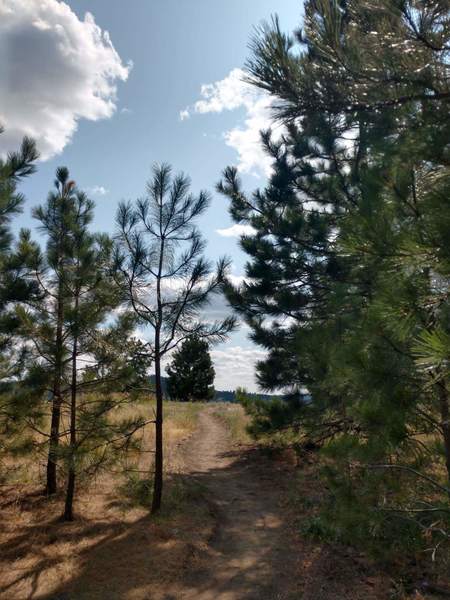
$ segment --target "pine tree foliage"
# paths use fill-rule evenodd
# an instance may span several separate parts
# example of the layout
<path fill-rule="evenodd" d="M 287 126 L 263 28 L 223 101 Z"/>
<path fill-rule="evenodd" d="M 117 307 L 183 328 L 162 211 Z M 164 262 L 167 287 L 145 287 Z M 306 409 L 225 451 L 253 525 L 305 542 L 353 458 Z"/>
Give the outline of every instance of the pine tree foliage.
<path fill-rule="evenodd" d="M 10 153 L 4 158 L 0 158 L 0 249 L 3 259 L 9 251 L 11 246 L 12 238 L 9 226 L 12 218 L 23 210 L 24 196 L 18 190 L 18 185 L 22 180 L 35 172 L 35 163 L 38 157 L 38 153 L 34 142 L 29 138 L 24 138 L 21 147 L 19 151 Z M 0 134 L 4 131 L 0 126 Z"/>
<path fill-rule="evenodd" d="M 252 327 L 253 339 L 267 348 L 269 357 L 258 366 L 259 382 L 269 390 L 304 391 L 303 401 L 253 408 L 256 432 L 292 426 L 299 429 L 299 444 L 319 444 L 328 458 L 328 483 L 331 489 L 330 517 L 334 527 L 349 538 L 395 545 L 403 539 L 430 543 L 434 555 L 448 537 L 447 515 L 450 474 L 449 399 L 449 233 L 449 81 L 450 17 L 447 3 L 400 0 L 392 2 L 312 0 L 306 3 L 304 27 L 293 38 L 281 32 L 277 19 L 257 32 L 248 64 L 248 80 L 276 97 L 275 116 L 285 124 L 286 132 L 280 143 L 271 142 L 270 131 L 262 136 L 263 144 L 275 161 L 268 186 L 249 197 L 242 190 L 235 171 L 228 169 L 218 188 L 230 198 L 233 219 L 252 225 L 256 233 L 240 240 L 249 257 L 246 283 L 236 289 L 228 285 L 228 297 Z"/>
<path fill-rule="evenodd" d="M 166 371 L 168 375 L 167 386 L 167 392 L 169 397 L 174 400 L 185 401 L 206 401 L 214 399 L 214 382 L 215 372 L 209 352 L 209 347 L 207 342 L 194 335 L 185 340 L 181 345 L 174 353 L 173 359 Z"/>
<path fill-rule="evenodd" d="M 290 120 L 314 111 L 331 115 L 357 114 L 387 108 L 399 109 L 412 102 L 447 102 L 450 94 L 448 87 L 448 41 L 449 35 L 447 0 L 329 0 L 317 0 L 305 3 L 305 18 L 301 29 L 292 37 L 281 32 L 277 18 L 270 24 L 261 27 L 252 44 L 252 56 L 247 65 L 249 80 L 261 88 L 275 94 L 279 100 L 277 112 L 281 118 Z M 299 53 L 295 44 L 301 45 Z"/>
<path fill-rule="evenodd" d="M 34 291 L 27 283 L 24 277 L 26 266 L 20 247 L 16 250 L 13 246 L 13 238 L 10 228 L 11 220 L 23 210 L 24 196 L 18 190 L 19 183 L 35 172 L 35 165 L 38 155 L 34 142 L 30 138 L 25 138 L 19 151 L 11 153 L 4 158 L 0 158 L 0 379 L 7 379 L 14 375 L 19 366 L 21 354 L 17 355 L 12 346 L 13 336 L 17 323 L 10 309 L 12 303 L 26 300 Z M 0 134 L 4 131 L 0 128 Z"/>
<path fill-rule="evenodd" d="M 291 127 L 291 137 L 286 136 L 281 143 L 275 144 L 270 139 L 270 132 L 263 136 L 263 144 L 274 160 L 274 172 L 267 188 L 248 198 L 242 190 L 236 169 L 230 168 L 225 171 L 223 179 L 218 186 L 218 191 L 230 198 L 232 215 L 235 220 L 252 226 L 257 233 L 241 238 L 241 246 L 252 260 L 246 266 L 247 280 L 240 289 L 227 288 L 228 297 L 233 306 L 243 314 L 251 328 L 253 340 L 270 350 L 269 360 L 259 365 L 259 382 L 264 389 L 284 388 L 284 382 L 298 387 L 306 382 L 299 377 L 297 359 L 292 360 L 292 349 L 298 328 L 308 321 L 312 310 L 320 310 L 326 295 L 329 277 L 333 272 L 338 277 L 340 271 L 344 272 L 344 265 L 338 264 L 331 240 L 336 218 L 327 208 L 334 200 L 326 177 L 319 179 L 311 168 L 310 160 L 314 158 L 320 162 L 320 151 L 301 139 L 297 128 Z M 319 170 L 326 170 L 326 165 L 320 165 Z M 295 157 L 295 165 L 290 159 Z"/>
<path fill-rule="evenodd" d="M 132 435 L 145 425 L 141 418 L 135 418 L 124 421 L 111 420 L 111 411 L 130 401 L 126 395 L 117 400 L 111 397 L 114 392 L 121 392 L 139 383 L 138 372 L 134 373 L 128 361 L 141 346 L 136 340 L 130 339 L 135 323 L 131 316 L 125 314 L 105 332 L 100 329 L 110 317 L 111 312 L 122 303 L 123 297 L 120 288 L 110 284 L 113 277 L 112 271 L 113 243 L 106 235 L 92 235 L 87 227 L 93 215 L 93 205 L 83 193 L 78 192 L 76 208 L 77 220 L 72 232 L 71 262 L 65 286 L 69 301 L 65 316 L 70 342 L 70 369 L 68 410 L 69 414 L 69 440 L 65 453 L 68 480 L 64 516 L 65 520 L 73 520 L 73 503 L 77 476 L 95 473 L 110 463 L 116 451 L 124 446 L 124 440 L 129 443 Z M 91 364 L 90 374 L 100 366 L 96 360 L 98 354 L 109 362 L 108 370 L 96 378 L 89 378 L 82 358 L 86 356 Z M 119 334 L 121 339 L 120 346 L 111 346 L 111 337 L 116 339 Z M 83 369 L 84 381 L 80 377 L 79 369 Z M 89 389 L 89 394 L 82 394 L 85 388 Z"/>
<path fill-rule="evenodd" d="M 3 454 L 10 451 L 10 439 L 22 427 L 23 403 L 16 403 L 16 391 L 12 382 L 23 370 L 27 355 L 26 349 L 17 344 L 17 338 L 19 323 L 15 313 L 15 304 L 28 301 L 36 293 L 36 289 L 26 279 L 27 268 L 26 255 L 20 242 L 15 243 L 10 227 L 12 219 L 23 211 L 24 197 L 19 191 L 19 184 L 26 178 L 33 174 L 38 154 L 35 144 L 31 139 L 25 138 L 19 150 L 0 158 L 0 465 L 2 466 Z M 0 135 L 3 130 L 0 126 Z"/>

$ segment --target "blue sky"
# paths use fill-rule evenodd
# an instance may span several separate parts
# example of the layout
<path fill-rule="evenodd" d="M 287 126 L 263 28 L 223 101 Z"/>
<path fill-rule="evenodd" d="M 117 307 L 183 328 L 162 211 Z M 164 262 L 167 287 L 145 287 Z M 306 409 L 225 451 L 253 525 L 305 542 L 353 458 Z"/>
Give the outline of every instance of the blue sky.
<path fill-rule="evenodd" d="M 239 165 L 246 188 L 252 189 L 263 184 L 267 168 L 254 143 L 257 128 L 268 125 L 270 101 L 241 86 L 239 73 L 248 55 L 248 43 L 254 27 L 277 12 L 284 30 L 293 30 L 300 23 L 302 4 L 300 0 L 134 0 L 71 0 L 65 3 L 54 0 L 0 0 L 0 51 L 9 58 L 9 68 L 0 69 L 0 119 L 7 131 L 0 143 L 0 151 L 12 149 L 22 133 L 33 133 L 41 141 L 45 160 L 40 162 L 38 172 L 23 187 L 27 200 L 25 212 L 17 224 L 32 227 L 29 208 L 43 201 L 52 184 L 55 167 L 66 164 L 79 186 L 90 191 L 97 204 L 95 227 L 112 233 L 116 204 L 123 199 L 134 199 L 143 195 L 151 164 L 166 161 L 191 176 L 193 190 L 206 189 L 213 192 L 222 170 L 229 164 Z M 263 354 L 247 340 L 244 328 L 214 350 L 218 388 L 234 389 L 238 384 L 254 390 L 253 362 Z M 232 224 L 225 199 L 214 193 L 211 207 L 199 224 L 208 241 L 207 255 L 214 259 L 226 253 L 233 259 L 233 275 L 242 276 L 245 257 L 228 229 Z M 89 18 L 85 21 L 85 12 L 92 13 L 95 24 Z M 30 48 L 28 54 L 17 48 Z M 17 73 L 24 73 L 21 82 Z M 97 74 L 103 69 L 103 78 Z"/>

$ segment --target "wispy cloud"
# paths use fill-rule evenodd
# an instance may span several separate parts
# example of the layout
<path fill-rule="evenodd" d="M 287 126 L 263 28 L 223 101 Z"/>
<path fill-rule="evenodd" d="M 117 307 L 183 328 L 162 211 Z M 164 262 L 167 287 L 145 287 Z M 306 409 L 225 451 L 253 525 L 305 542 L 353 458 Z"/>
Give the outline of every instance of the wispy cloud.
<path fill-rule="evenodd" d="M 274 126 L 271 114 L 273 103 L 273 98 L 244 81 L 244 73 L 242 69 L 235 68 L 227 76 L 219 81 L 201 86 L 200 93 L 200 99 L 191 106 L 180 112 L 180 119 L 184 120 L 195 114 L 219 113 L 244 109 L 245 113 L 243 125 L 237 126 L 223 133 L 223 138 L 226 144 L 236 150 L 238 157 L 238 169 L 244 173 L 250 173 L 256 176 L 264 175 L 268 176 L 271 172 L 272 160 L 265 152 L 261 144 L 260 131 L 272 128 L 275 136 L 280 136 L 283 130 L 282 126 Z"/>
<path fill-rule="evenodd" d="M 223 237 L 233 237 L 237 238 L 243 236 L 250 236 L 254 234 L 255 230 L 249 225 L 235 224 L 225 229 L 217 229 L 216 233 Z"/>
<path fill-rule="evenodd" d="M 116 109 L 117 83 L 127 79 L 132 64 L 124 65 L 113 45 L 108 33 L 99 27 L 89 12 L 81 21 L 66 2 L 55 0 L 0 0 L 0 36 L 3 53 L 8 57 L 3 66 L 0 81 L 0 120 L 6 131 L 0 138 L 0 153 L 15 149 L 25 134 L 35 138 L 43 160 L 59 154 L 71 140 L 81 119 L 96 120 L 112 117 Z"/>
<path fill-rule="evenodd" d="M 110 192 L 105 187 L 98 185 L 86 189 L 88 190 L 87 191 L 87 192 L 92 195 L 97 196 L 104 196 L 108 194 Z"/>

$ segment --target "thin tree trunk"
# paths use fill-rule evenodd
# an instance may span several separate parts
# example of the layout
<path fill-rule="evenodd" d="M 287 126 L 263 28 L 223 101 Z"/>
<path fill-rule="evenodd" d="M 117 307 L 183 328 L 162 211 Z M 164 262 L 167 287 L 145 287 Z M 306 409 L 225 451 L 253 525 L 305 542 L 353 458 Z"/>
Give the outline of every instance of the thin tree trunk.
<path fill-rule="evenodd" d="M 155 338 L 155 373 L 156 395 L 155 447 L 155 460 L 154 483 L 153 495 L 151 511 L 152 514 L 158 512 L 161 506 L 163 483 L 163 398 L 161 380 L 161 373 L 159 339 L 159 332 L 157 332 Z"/>
<path fill-rule="evenodd" d="M 73 341 L 72 358 L 71 400 L 70 421 L 70 441 L 69 460 L 68 481 L 66 494 L 65 507 L 63 518 L 66 521 L 73 521 L 73 502 L 75 490 L 75 486 L 76 474 L 75 469 L 76 433 L 77 383 L 77 364 L 78 342 L 78 334 L 75 330 Z M 75 302 L 75 317 L 77 320 L 78 297 Z"/>
<path fill-rule="evenodd" d="M 57 468 L 59 440 L 59 435 L 62 400 L 61 387 L 63 356 L 63 331 L 64 309 L 62 284 L 60 283 L 58 291 L 57 318 L 55 344 L 55 366 L 53 386 L 52 410 L 49 449 L 47 465 L 46 492 L 49 495 L 55 494 L 57 490 Z"/>
<path fill-rule="evenodd" d="M 441 381 L 437 384 L 440 404 L 441 425 L 443 436 L 445 456 L 446 465 L 448 481 L 450 482 L 450 419 L 449 394 L 446 385 L 444 381 Z"/>
<path fill-rule="evenodd" d="M 163 321 L 163 313 L 161 293 L 161 282 L 164 259 L 165 244 L 165 240 L 161 226 L 162 218 L 162 211 L 163 199 L 161 194 L 159 209 L 160 211 L 160 249 L 158 271 L 156 281 L 157 317 L 155 332 L 155 373 L 156 395 L 155 447 L 155 460 L 154 483 L 151 514 L 154 514 L 160 510 L 162 498 L 163 480 L 163 398 L 161 380 L 161 328 Z"/>
<path fill-rule="evenodd" d="M 76 477 L 74 469 L 70 469 L 68 476 L 68 482 L 66 495 L 65 508 L 63 518 L 64 521 L 74 521 L 73 510 L 73 503 L 75 488 L 75 479 Z"/>

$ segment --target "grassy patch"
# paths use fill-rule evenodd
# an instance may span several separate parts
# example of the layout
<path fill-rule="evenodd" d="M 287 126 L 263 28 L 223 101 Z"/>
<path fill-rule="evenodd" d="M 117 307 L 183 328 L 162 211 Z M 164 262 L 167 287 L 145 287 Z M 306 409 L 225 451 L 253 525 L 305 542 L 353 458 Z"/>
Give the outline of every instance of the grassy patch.
<path fill-rule="evenodd" d="M 171 517 L 182 512 L 191 512 L 193 508 L 198 507 L 200 502 L 203 498 L 205 490 L 201 484 L 191 478 L 180 475 L 175 475 L 168 479 L 165 483 L 164 487 L 162 509 L 158 516 L 158 519 Z M 123 508 L 142 508 L 149 509 L 152 503 L 153 491 L 153 480 L 150 478 L 141 478 L 132 473 L 126 479 L 126 483 L 119 489 L 123 498 Z"/>
<path fill-rule="evenodd" d="M 185 475 L 189 439 L 196 429 L 199 413 L 206 407 L 202 404 L 167 402 L 164 407 L 165 478 L 162 511 L 155 517 L 149 518 L 152 495 L 154 425 L 150 424 L 135 434 L 135 442 L 123 461 L 109 465 L 91 480 L 79 481 L 75 503 L 76 520 L 69 525 L 59 522 L 63 500 L 64 488 L 55 498 L 49 499 L 41 495 L 47 448 L 43 444 L 41 454 L 31 453 L 8 457 L 13 485 L 0 485 L 0 505 L 2 526 L 0 545 L 11 548 L 0 557 L 0 591 L 8 589 L 7 598 L 53 597 L 66 596 L 66 585 L 70 587 L 70 598 L 128 597 L 132 589 L 145 588 L 145 597 L 163 598 L 166 594 L 165 581 L 176 581 L 180 574 L 180 566 L 186 563 L 197 546 L 202 547 L 211 534 L 214 523 L 201 485 Z M 146 420 L 152 420 L 155 405 L 152 397 L 142 397 L 111 412 L 110 418 L 118 423 L 123 419 L 141 416 Z M 27 484 L 18 487 L 17 480 Z M 48 426 L 47 420 L 42 429 Z"/>
<path fill-rule="evenodd" d="M 214 415 L 221 419 L 225 424 L 234 443 L 246 444 L 250 442 L 251 438 L 247 430 L 249 419 L 240 405 L 234 404 L 217 404 L 214 408 Z"/>

